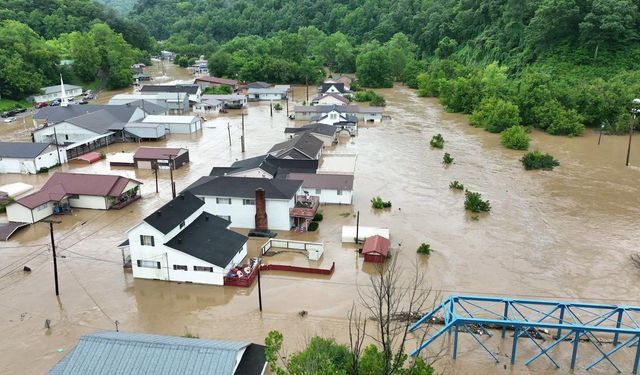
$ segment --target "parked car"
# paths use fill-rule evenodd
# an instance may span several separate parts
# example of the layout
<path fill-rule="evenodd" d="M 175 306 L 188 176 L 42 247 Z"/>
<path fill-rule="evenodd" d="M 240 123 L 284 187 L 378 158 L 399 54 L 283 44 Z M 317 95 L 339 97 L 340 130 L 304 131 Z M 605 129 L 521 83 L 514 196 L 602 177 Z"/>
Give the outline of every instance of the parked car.
<path fill-rule="evenodd" d="M 89 94 L 85 94 L 84 97 L 85 100 L 90 100 L 95 99 L 95 95 L 94 94 L 88 93 Z"/>
<path fill-rule="evenodd" d="M 36 102 L 35 108 L 43 108 L 48 106 L 49 104 L 45 102 L 38 102 L 37 104 Z"/>
<path fill-rule="evenodd" d="M 22 108 L 20 107 L 13 110 L 14 114 L 17 114 L 26 112 L 27 110 L 26 108 Z"/>
<path fill-rule="evenodd" d="M 88 104 L 88 101 L 84 99 L 82 99 L 82 100 L 78 102 L 78 104 L 83 105 Z"/>
<path fill-rule="evenodd" d="M 8 117 L 4 119 L 4 122 L 7 123 L 15 122 L 16 121 L 16 117 Z"/>
<path fill-rule="evenodd" d="M 57 100 L 57 99 L 53 101 L 48 105 L 53 106 L 59 106 L 61 102 L 59 101 L 61 100 Z"/>
<path fill-rule="evenodd" d="M 0 116 L 0 117 L 5 118 L 12 116 L 11 111 L 7 111 L 3 112 Z"/>

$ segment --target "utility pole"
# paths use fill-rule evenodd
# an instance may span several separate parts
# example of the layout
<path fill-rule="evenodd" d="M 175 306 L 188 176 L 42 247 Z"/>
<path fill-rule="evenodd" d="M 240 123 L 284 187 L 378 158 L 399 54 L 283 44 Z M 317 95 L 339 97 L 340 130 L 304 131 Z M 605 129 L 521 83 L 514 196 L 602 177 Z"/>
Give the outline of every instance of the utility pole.
<path fill-rule="evenodd" d="M 155 177 L 155 181 L 156 193 L 160 192 L 159 191 L 158 186 L 158 165 L 156 160 L 154 170 Z"/>
<path fill-rule="evenodd" d="M 270 102 L 270 116 L 273 117 L 273 104 L 271 99 Z"/>
<path fill-rule="evenodd" d="M 308 76 L 305 76 L 306 93 L 306 103 L 308 106 L 309 98 L 309 89 L 308 80 Z"/>
<path fill-rule="evenodd" d="M 629 137 L 627 154 L 626 159 L 626 166 L 629 166 L 630 153 L 632 141 L 632 137 L 634 129 L 636 122 L 636 117 L 639 112 L 640 114 L 640 99 L 637 98 L 632 101 L 632 105 L 631 112 L 633 116 L 633 118 L 631 121 L 629 132 Z"/>
<path fill-rule="evenodd" d="M 259 259 L 257 267 L 258 267 L 257 275 L 258 285 L 258 289 L 259 305 L 259 309 L 262 313 L 262 304 L 261 285 L 261 280 L 260 276 L 261 270 L 260 272 L 261 266 L 261 259 Z"/>
<path fill-rule="evenodd" d="M 243 109 L 242 116 L 242 126 L 241 145 L 241 150 L 243 154 L 245 151 L 245 135 L 244 116 L 244 111 Z"/>
<path fill-rule="evenodd" d="M 605 126 L 603 123 L 600 128 L 598 142 L 597 144 L 600 145 L 601 141 L 601 138 L 603 130 Z"/>
<path fill-rule="evenodd" d="M 172 193 L 172 198 L 176 199 L 176 194 L 175 183 L 173 177 L 173 171 L 175 164 L 175 162 L 172 155 L 169 156 L 170 164 L 170 174 Z"/>
<path fill-rule="evenodd" d="M 287 95 L 286 106 L 287 119 L 289 116 L 289 99 Z"/>
<path fill-rule="evenodd" d="M 230 131 L 230 125 L 229 122 L 227 125 L 228 131 L 229 145 L 231 148 L 232 144 L 232 143 Z"/>
<path fill-rule="evenodd" d="M 56 255 L 55 244 L 53 227 L 53 223 L 58 224 L 62 222 L 58 220 L 47 219 L 41 221 L 49 223 L 50 230 L 51 244 L 53 256 L 54 273 L 55 291 L 56 296 L 59 296 L 58 272 L 57 269 L 57 257 Z"/>
<path fill-rule="evenodd" d="M 58 158 L 58 164 L 62 165 L 61 160 L 60 151 L 58 143 L 57 134 L 55 126 L 53 128 L 54 134 L 54 138 L 56 145 L 57 154 Z"/>
<path fill-rule="evenodd" d="M 355 243 L 358 244 L 359 230 L 359 211 L 357 211 L 357 217 L 356 230 Z"/>

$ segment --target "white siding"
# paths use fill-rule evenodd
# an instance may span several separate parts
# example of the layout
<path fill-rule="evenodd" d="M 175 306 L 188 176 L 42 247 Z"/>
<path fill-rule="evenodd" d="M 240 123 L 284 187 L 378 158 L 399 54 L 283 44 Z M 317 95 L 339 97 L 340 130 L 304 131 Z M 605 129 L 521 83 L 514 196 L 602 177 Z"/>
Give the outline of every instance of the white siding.
<path fill-rule="evenodd" d="M 60 161 L 61 165 L 67 162 L 67 158 L 65 150 L 61 147 L 59 154 L 54 145 L 49 148 L 35 159 L 35 167 L 36 171 L 37 171 L 44 167 L 49 168 L 55 165 Z"/>
<path fill-rule="evenodd" d="M 2 158 L 0 161 L 0 173 L 29 173 L 33 174 L 36 172 L 34 163 L 32 159 L 20 159 L 6 158 Z"/>
<path fill-rule="evenodd" d="M 218 216 L 229 217 L 231 221 L 231 227 L 253 229 L 255 226 L 255 205 L 243 205 L 243 198 L 231 198 L 231 204 L 220 204 L 216 203 L 216 197 L 205 196 L 205 203 L 204 210 L 210 213 Z M 290 230 L 292 225 L 292 221 L 289 216 L 289 208 L 294 207 L 294 198 L 290 200 L 286 200 L 266 199 L 266 207 L 269 229 L 274 230 Z"/>
<path fill-rule="evenodd" d="M 7 218 L 11 222 L 18 222 L 33 223 L 43 219 L 53 214 L 53 205 L 52 201 L 47 203 L 33 209 L 30 209 L 17 203 L 13 203 L 6 207 Z"/>
<path fill-rule="evenodd" d="M 35 95 L 33 96 L 34 100 L 34 102 L 47 102 L 62 98 L 62 93 L 60 92 L 56 92 L 58 93 L 54 93 L 46 95 Z M 71 89 L 73 90 L 65 90 L 66 92 L 67 97 L 73 97 L 82 95 L 82 89 Z M 66 89 L 66 85 L 65 88 Z"/>
<path fill-rule="evenodd" d="M 321 105 L 345 105 L 345 103 L 336 98 L 332 96 L 328 96 L 318 100 L 318 104 Z"/>
<path fill-rule="evenodd" d="M 325 204 L 344 204 L 348 205 L 352 204 L 352 190 L 342 190 L 341 195 L 337 195 L 337 190 L 333 189 L 319 189 L 321 194 L 317 194 L 317 189 L 305 187 L 304 189 L 309 192 L 313 196 L 318 196 L 320 199 L 320 203 Z"/>
<path fill-rule="evenodd" d="M 34 132 L 34 142 L 40 142 L 49 143 L 55 141 L 54 130 L 54 126 L 56 135 L 59 143 L 73 143 L 81 141 L 91 137 L 99 136 L 99 134 L 79 127 L 75 125 L 65 122 L 61 122 L 53 126 L 47 127 Z"/>
<path fill-rule="evenodd" d="M 108 208 L 106 202 L 107 198 L 102 196 L 79 195 L 78 198 L 73 198 L 69 197 L 68 201 L 71 207 L 78 208 L 97 209 L 101 209 L 103 210 Z"/>

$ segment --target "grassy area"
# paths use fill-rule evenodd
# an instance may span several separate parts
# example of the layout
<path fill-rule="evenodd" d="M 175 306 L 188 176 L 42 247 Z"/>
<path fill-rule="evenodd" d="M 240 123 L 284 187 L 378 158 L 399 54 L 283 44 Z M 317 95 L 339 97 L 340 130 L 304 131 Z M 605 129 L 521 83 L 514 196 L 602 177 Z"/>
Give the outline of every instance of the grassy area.
<path fill-rule="evenodd" d="M 19 101 L 8 99 L 0 99 L 0 112 L 3 112 L 8 110 L 13 109 L 18 106 L 25 108 L 29 108 L 33 105 L 25 100 L 21 100 Z"/>
<path fill-rule="evenodd" d="M 89 90 L 96 91 L 101 85 L 101 80 L 99 79 L 97 79 L 91 82 L 84 82 L 77 84 L 81 86 L 82 86 L 84 90 Z"/>

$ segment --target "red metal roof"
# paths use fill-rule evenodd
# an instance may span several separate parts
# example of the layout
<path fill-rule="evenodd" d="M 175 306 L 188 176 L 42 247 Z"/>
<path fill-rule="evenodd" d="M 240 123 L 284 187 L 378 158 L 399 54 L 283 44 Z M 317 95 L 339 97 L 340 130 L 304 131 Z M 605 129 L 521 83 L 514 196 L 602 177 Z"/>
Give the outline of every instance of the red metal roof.
<path fill-rule="evenodd" d="M 101 156 L 99 153 L 95 152 L 91 152 L 84 154 L 73 159 L 76 160 L 85 161 L 89 163 L 93 163 L 98 161 L 101 160 Z"/>
<path fill-rule="evenodd" d="M 238 84 L 238 81 L 230 79 L 226 79 L 217 77 L 209 76 L 203 76 L 205 77 L 200 77 L 196 79 L 196 82 L 201 81 L 219 84 L 231 85 L 234 86 Z"/>
<path fill-rule="evenodd" d="M 384 237 L 377 235 L 367 238 L 364 243 L 362 254 L 376 254 L 384 256 L 387 256 L 388 250 L 390 245 L 390 241 Z"/>
<path fill-rule="evenodd" d="M 50 201 L 59 201 L 68 195 L 112 196 L 116 197 L 123 193 L 124 189 L 130 180 L 142 184 L 138 181 L 117 175 L 104 175 L 56 172 L 45 184 L 40 191 L 17 200 L 16 202 L 31 209 Z"/>
<path fill-rule="evenodd" d="M 183 149 L 181 148 L 171 148 L 149 147 L 140 147 L 134 155 L 134 159 L 147 159 L 162 160 L 169 159 L 169 156 L 178 156 Z"/>

